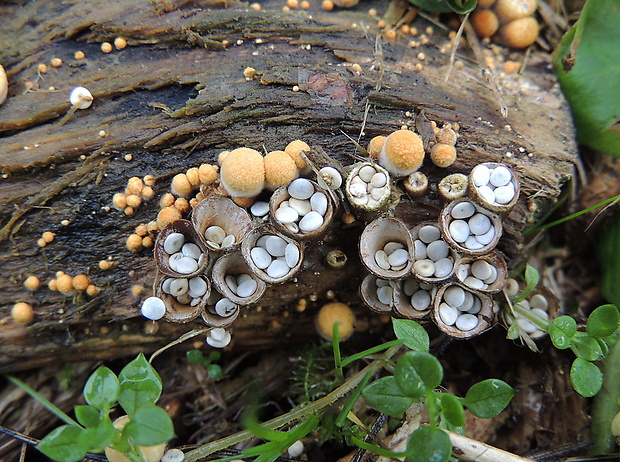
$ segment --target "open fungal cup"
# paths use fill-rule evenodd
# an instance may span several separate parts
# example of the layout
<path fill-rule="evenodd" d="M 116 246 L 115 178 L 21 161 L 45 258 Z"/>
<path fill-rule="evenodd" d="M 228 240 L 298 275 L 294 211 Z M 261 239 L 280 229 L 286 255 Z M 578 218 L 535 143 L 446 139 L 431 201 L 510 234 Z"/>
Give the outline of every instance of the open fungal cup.
<path fill-rule="evenodd" d="M 385 206 L 388 202 L 391 194 L 390 177 L 388 171 L 377 164 L 368 162 L 362 162 L 354 165 L 352 169 L 349 173 L 345 185 L 345 193 L 349 202 L 352 206 L 365 211 L 376 211 Z"/>
<path fill-rule="evenodd" d="M 191 220 L 198 232 L 204 239 L 208 248 L 214 251 L 225 250 L 230 250 L 238 248 L 243 239 L 252 227 L 252 221 L 246 210 L 238 206 L 230 198 L 211 196 L 199 202 L 194 209 Z"/>
<path fill-rule="evenodd" d="M 420 281 L 427 283 L 437 283 L 445 281 L 450 278 L 454 274 L 456 266 L 459 264 L 460 258 L 457 252 L 449 246 L 443 238 L 438 223 L 426 222 L 418 225 L 411 230 L 411 235 L 413 242 L 413 251 L 414 261 L 412 271 L 414 276 Z"/>
<path fill-rule="evenodd" d="M 164 227 L 157 239 L 154 252 L 158 269 L 166 275 L 178 278 L 190 278 L 203 272 L 206 268 L 208 264 L 208 249 L 202 238 L 196 231 L 192 223 L 186 220 L 177 220 Z"/>
<path fill-rule="evenodd" d="M 457 279 L 465 286 L 471 289 L 489 293 L 494 293 L 502 290 L 506 282 L 508 271 L 505 261 L 496 251 L 486 255 L 475 257 L 466 257 L 462 259 L 456 270 Z"/>
<path fill-rule="evenodd" d="M 469 290 L 459 284 L 447 284 L 439 288 L 435 297 L 432 314 L 435 321 L 440 330 L 452 337 L 463 339 L 478 335 L 490 328 L 494 316 L 492 299 L 489 295 Z"/>
<path fill-rule="evenodd" d="M 499 216 L 479 206 L 467 198 L 447 203 L 440 213 L 439 224 L 442 235 L 446 242 L 453 248 L 460 252 L 471 255 L 482 255 L 490 252 L 498 243 L 502 233 L 502 224 Z"/>
<path fill-rule="evenodd" d="M 206 308 L 202 313 L 202 317 L 206 325 L 218 328 L 227 327 L 231 325 L 239 315 L 239 306 L 223 296 L 217 290 L 213 289 L 207 299 Z"/>
<path fill-rule="evenodd" d="M 154 294 L 164 302 L 165 306 L 165 310 L 164 319 L 177 323 L 187 323 L 198 317 L 204 311 L 211 289 L 211 285 L 207 277 L 201 276 L 194 276 L 190 278 L 182 278 L 172 277 L 158 272 L 154 285 Z"/>
<path fill-rule="evenodd" d="M 217 259 L 212 268 L 212 281 L 219 293 L 235 304 L 242 305 L 246 305 L 255 302 L 260 299 L 266 289 L 266 283 L 258 278 L 248 266 L 240 252 L 225 253 Z"/>
<path fill-rule="evenodd" d="M 398 285 L 396 281 L 391 281 L 379 278 L 369 273 L 363 280 L 360 287 L 360 294 L 365 304 L 372 310 L 378 313 L 386 314 L 391 312 L 394 304 L 393 296 L 395 287 Z"/>
<path fill-rule="evenodd" d="M 250 232 L 243 241 L 241 251 L 248 266 L 258 278 L 270 284 L 277 284 L 286 281 L 299 271 L 303 260 L 303 250 L 301 244 L 288 236 L 284 236 L 268 225 L 264 225 Z"/>
<path fill-rule="evenodd" d="M 372 274 L 384 279 L 402 279 L 410 273 L 413 265 L 413 240 L 407 228 L 403 222 L 395 218 L 378 218 L 366 226 L 360 237 L 359 244 L 359 251 L 362 263 Z"/>
<path fill-rule="evenodd" d="M 529 311 L 533 314 L 538 316 L 547 322 L 551 322 L 554 318 L 558 316 L 560 307 L 559 300 L 553 293 L 543 286 L 538 286 L 526 299 L 516 303 L 522 309 Z M 535 340 L 545 336 L 546 332 L 540 329 L 539 327 L 517 311 L 515 309 L 515 318 L 519 328 L 520 332 L 524 333 Z M 513 321 L 510 317 L 506 317 L 509 324 Z"/>
<path fill-rule="evenodd" d="M 394 311 L 400 316 L 409 319 L 421 319 L 428 316 L 432 308 L 434 299 L 437 289 L 436 285 L 420 282 L 413 278 L 408 278 L 400 282 L 395 288 L 394 293 Z"/>
<path fill-rule="evenodd" d="M 514 206 L 518 200 L 520 189 L 519 180 L 512 170 L 506 166 L 499 163 L 490 162 L 476 165 L 469 176 L 468 194 L 471 198 L 484 208 L 500 214 L 507 214 Z"/>
<path fill-rule="evenodd" d="M 274 227 L 285 235 L 297 239 L 314 239 L 322 236 L 333 220 L 334 212 L 334 205 L 330 194 L 316 183 L 305 178 L 298 178 L 288 185 L 278 188 L 271 197 L 269 205 L 270 216 Z"/>

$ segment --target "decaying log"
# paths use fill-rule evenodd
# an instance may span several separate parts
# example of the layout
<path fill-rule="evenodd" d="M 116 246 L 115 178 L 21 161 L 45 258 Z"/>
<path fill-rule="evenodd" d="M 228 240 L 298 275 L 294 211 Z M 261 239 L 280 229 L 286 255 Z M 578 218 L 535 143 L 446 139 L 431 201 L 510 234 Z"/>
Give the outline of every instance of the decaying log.
<path fill-rule="evenodd" d="M 347 135 L 365 145 L 374 135 L 385 134 L 404 125 L 414 127 L 415 116 L 423 110 L 430 121 L 459 123 L 458 160 L 450 170 L 467 173 L 479 161 L 501 161 L 511 166 L 520 176 L 522 198 L 510 217 L 502 250 L 511 259 L 518 253 L 522 226 L 548 208 L 572 173 L 576 153 L 571 118 L 553 77 L 548 58 L 534 53 L 523 75 L 502 76 L 502 90 L 510 112 L 506 120 L 466 48 L 460 50 L 465 67 L 454 70 L 447 84 L 442 83 L 448 65 L 447 32 L 434 25 L 427 44 L 413 48 L 401 33 L 393 43 L 383 40 L 366 3 L 348 11 L 324 12 L 316 4 L 310 10 L 283 12 L 276 2 L 263 2 L 261 12 L 234 2 L 197 1 L 107 2 L 96 0 L 71 3 L 41 0 L 22 5 L 0 5 L 0 33 L 0 61 L 9 76 L 9 98 L 0 108 L 0 263 L 3 270 L 0 276 L 0 371 L 31 368 L 53 361 L 113 358 L 159 347 L 200 324 L 178 325 L 158 321 L 158 329 L 146 329 L 139 312 L 140 299 L 131 294 L 131 286 L 140 285 L 147 296 L 155 274 L 151 251 L 130 254 L 123 242 L 136 226 L 156 218 L 158 197 L 169 190 L 169 179 L 175 174 L 215 159 L 222 150 L 242 146 L 275 151 L 298 137 L 347 165 L 357 150 Z M 321 246 L 314 248 L 297 281 L 269 289 L 259 307 L 248 307 L 234 325 L 235 347 L 254 348 L 313 337 L 312 316 L 328 290 L 353 305 L 369 332 L 382 323 L 360 304 L 356 289 L 363 274 L 355 247 L 360 225 L 336 228 Z M 98 297 L 68 297 L 43 287 L 32 294 L 21 285 L 28 275 L 36 275 L 45 283 L 58 271 L 87 274 L 102 291 Z M 111 207 L 112 194 L 123 191 L 129 176 L 155 175 L 157 196 L 128 217 Z M 64 126 L 58 123 L 70 108 L 68 93 L 76 85 L 88 87 L 95 99 L 90 109 L 76 112 Z M 25 327 L 10 320 L 11 306 L 19 300 L 34 304 L 36 320 Z M 322 255 L 332 247 L 346 251 L 350 260 L 341 271 L 327 267 Z M 425 206 L 412 210 L 412 220 L 430 217 L 439 208 L 436 198 L 430 197 Z M 125 37 L 129 47 L 105 55 L 99 43 Z M 35 244 L 44 230 L 56 233 L 55 241 L 42 249 Z M 59 56 L 64 64 L 40 74 L 36 64 L 46 63 Z M 446 172 L 425 164 L 425 170 L 434 185 Z M 328 89 L 316 89 L 307 82 L 313 76 L 322 75 Z M 106 272 L 99 269 L 97 262 L 111 256 L 116 265 Z M 242 71 L 249 66 L 255 68 L 259 77 L 247 82 Z M 303 311 L 296 309 L 300 298 L 315 300 Z M 418 17 L 413 24 L 422 32 L 431 24 Z M 72 58 L 78 49 L 86 54 L 84 61 Z M 379 2 L 371 6 L 383 12 L 387 4 Z M 351 64 L 358 63 L 364 71 L 357 73 Z"/>

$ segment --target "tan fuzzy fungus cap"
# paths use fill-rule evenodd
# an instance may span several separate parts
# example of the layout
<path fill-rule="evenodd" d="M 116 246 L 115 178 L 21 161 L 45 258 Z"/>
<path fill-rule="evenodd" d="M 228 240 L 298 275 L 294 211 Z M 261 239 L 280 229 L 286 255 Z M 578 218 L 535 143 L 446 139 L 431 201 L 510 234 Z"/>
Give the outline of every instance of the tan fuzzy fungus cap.
<path fill-rule="evenodd" d="M 265 180 L 265 185 L 269 190 L 274 190 L 281 186 L 288 184 L 299 176 L 297 167 L 294 160 L 285 151 L 273 151 L 264 156 Z"/>
<path fill-rule="evenodd" d="M 386 139 L 378 159 L 380 164 L 393 175 L 397 177 L 407 176 L 417 170 L 422 164 L 425 155 L 422 140 L 417 134 L 409 130 L 398 130 L 389 135 Z"/>
<path fill-rule="evenodd" d="M 300 156 L 301 151 L 310 151 L 309 145 L 303 141 L 299 140 L 294 140 L 287 145 L 284 150 L 294 161 L 298 169 L 302 170 L 307 167 L 305 160 Z"/>
<path fill-rule="evenodd" d="M 224 159 L 221 164 L 220 177 L 221 182 L 228 193 L 233 197 L 252 197 L 257 195 L 262 191 L 265 181 L 265 169 L 263 157 L 258 151 L 248 148 L 239 148 L 230 152 Z"/>

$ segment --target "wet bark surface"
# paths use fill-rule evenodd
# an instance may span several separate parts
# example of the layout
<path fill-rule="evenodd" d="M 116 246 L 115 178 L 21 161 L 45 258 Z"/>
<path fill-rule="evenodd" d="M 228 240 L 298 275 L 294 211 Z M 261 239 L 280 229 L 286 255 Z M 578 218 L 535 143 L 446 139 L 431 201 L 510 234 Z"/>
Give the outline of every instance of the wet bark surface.
<path fill-rule="evenodd" d="M 413 128 L 419 111 L 438 124 L 459 123 L 458 160 L 447 172 L 426 164 L 423 169 L 434 186 L 446 173 L 467 172 L 480 161 L 502 161 L 514 169 L 521 180 L 521 199 L 507 222 L 501 249 L 509 261 L 519 255 L 521 228 L 551 205 L 571 176 L 576 154 L 570 115 L 552 75 L 548 56 L 534 54 L 523 76 L 507 76 L 502 88 L 510 112 L 506 119 L 467 48 L 458 51 L 466 67 L 453 70 L 449 82 L 443 83 L 449 56 L 439 50 L 448 43 L 447 32 L 435 26 L 427 44 L 412 49 L 406 36 L 386 43 L 364 5 L 350 11 L 324 12 L 315 5 L 310 11 L 281 12 L 281 4 L 264 4 L 262 12 L 231 2 L 76 2 L 36 1 L 24 5 L 6 4 L 0 7 L 1 16 L 13 18 L 0 24 L 0 60 L 9 75 L 9 98 L 0 108 L 0 267 L 0 319 L 0 371 L 27 369 L 58 361 L 116 358 L 158 348 L 200 324 L 182 325 L 158 322 L 158 329 L 146 329 L 138 310 L 141 300 L 130 292 L 135 284 L 145 288 L 142 298 L 150 293 L 155 268 L 150 249 L 134 254 L 125 249 L 124 241 L 136 226 L 156 218 L 159 197 L 169 190 L 169 179 L 175 174 L 215 159 L 222 150 L 243 146 L 276 151 L 298 137 L 348 166 L 357 150 L 347 135 L 365 145 L 373 137 L 407 125 Z M 369 335 L 383 323 L 363 306 L 356 292 L 363 273 L 355 247 L 360 225 L 348 228 L 337 225 L 321 245 L 314 246 L 296 282 L 270 288 L 258 306 L 248 307 L 234 324 L 235 349 L 267 347 L 313 338 L 312 316 L 331 289 L 338 300 L 350 301 Z M 156 198 L 143 204 L 129 217 L 111 207 L 112 194 L 123 191 L 129 176 L 155 175 Z M 97 297 L 67 297 L 44 287 L 57 271 L 87 274 L 102 291 Z M 86 86 L 94 95 L 94 105 L 59 124 L 70 108 L 68 93 L 76 85 Z M 433 192 L 422 206 L 406 206 L 410 222 L 436 217 L 440 204 Z M 34 305 L 36 320 L 25 327 L 10 320 L 11 306 L 21 300 Z M 322 257 L 331 248 L 343 249 L 350 258 L 343 270 L 329 268 Z M 129 47 L 105 55 L 99 43 L 125 36 Z M 21 283 L 29 275 L 38 275 L 44 286 L 32 294 Z M 59 56 L 64 64 L 40 74 L 36 65 Z M 35 244 L 44 230 L 57 233 L 54 241 L 42 249 Z M 260 76 L 247 82 L 242 73 L 246 66 L 254 67 Z M 308 79 L 317 75 L 326 79 L 326 88 L 313 88 Z M 100 271 L 98 261 L 113 257 L 113 269 Z M 299 298 L 310 299 L 308 310 L 296 311 Z M 418 17 L 414 24 L 422 30 L 430 24 Z M 73 53 L 81 49 L 87 56 L 75 61 Z M 351 67 L 356 62 L 364 69 L 359 75 Z"/>

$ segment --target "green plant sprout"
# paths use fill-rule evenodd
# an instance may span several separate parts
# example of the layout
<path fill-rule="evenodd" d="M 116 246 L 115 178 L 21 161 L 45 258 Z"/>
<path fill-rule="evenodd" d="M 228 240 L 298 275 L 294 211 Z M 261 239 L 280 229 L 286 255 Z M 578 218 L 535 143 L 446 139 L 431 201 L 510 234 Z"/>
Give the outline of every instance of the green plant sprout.
<path fill-rule="evenodd" d="M 392 319 L 393 326 L 397 339 L 366 350 L 343 359 L 340 350 L 337 324 L 334 329 L 332 344 L 334 355 L 334 375 L 339 386 L 325 396 L 296 408 L 284 415 L 259 425 L 253 413 L 247 414 L 244 419 L 246 430 L 207 444 L 187 453 L 184 460 L 190 462 L 198 460 L 242 442 L 254 436 L 260 437 L 265 443 L 243 451 L 239 455 L 218 459 L 224 461 L 242 457 L 256 457 L 254 461 L 266 462 L 274 460 L 296 441 L 302 438 L 319 425 L 323 425 L 331 416 L 325 409 L 349 395 L 336 418 L 336 426 L 342 429 L 345 439 L 358 447 L 389 457 L 407 457 L 409 461 L 447 461 L 453 451 L 450 439 L 444 429 L 463 431 L 465 406 L 480 417 L 492 417 L 506 408 L 515 391 L 501 380 L 492 379 L 483 381 L 471 387 L 464 398 L 436 391 L 443 377 L 443 370 L 438 360 L 428 353 L 430 341 L 428 334 L 420 324 L 411 320 Z M 410 436 L 407 451 L 403 453 L 395 453 L 360 439 L 369 432 L 351 410 L 361 395 L 369 404 L 387 415 L 401 417 L 404 411 L 415 402 L 422 402 L 428 407 L 431 421 L 429 426 L 419 428 Z M 343 369 L 359 359 L 370 359 L 370 364 L 346 379 Z M 393 375 L 379 379 L 369 385 L 370 379 L 383 368 L 394 371 Z M 299 423 L 289 431 L 274 431 L 295 422 Z M 353 423 L 353 428 L 344 428 L 347 420 Z M 404 352 L 394 365 L 392 358 Z M 411 350 L 405 353 L 405 346 Z"/>
<path fill-rule="evenodd" d="M 363 389 L 361 394 L 369 405 L 381 412 L 393 417 L 400 417 L 413 403 L 420 402 L 426 405 L 429 415 L 429 425 L 415 430 L 409 438 L 407 449 L 404 453 L 393 453 L 351 437 L 352 441 L 359 446 L 387 457 L 405 457 L 409 462 L 438 461 L 448 461 L 452 453 L 452 445 L 449 437 L 442 429 L 462 432 L 465 421 L 464 407 L 468 408 L 475 416 L 486 418 L 496 416 L 507 406 L 514 395 L 514 389 L 499 379 L 488 379 L 473 385 L 464 398 L 437 391 L 443 378 L 443 368 L 437 359 L 428 352 L 428 335 L 424 341 L 419 341 L 421 329 L 426 333 L 422 327 L 414 321 L 393 319 L 395 334 L 402 342 L 406 339 L 418 339 L 417 345 L 426 344 L 425 348 L 416 349 L 403 354 L 397 361 L 392 375 L 378 379 Z"/>
<path fill-rule="evenodd" d="M 68 462 L 81 461 L 88 452 L 101 452 L 106 448 L 112 448 L 124 455 L 132 462 L 143 462 L 147 460 L 144 455 L 141 448 L 163 444 L 174 437 L 174 429 L 171 419 L 165 410 L 155 405 L 162 392 L 162 382 L 160 376 L 141 353 L 138 357 L 124 367 L 118 377 L 108 368 L 100 366 L 88 379 L 84 387 L 83 394 L 87 405 L 79 405 L 74 408 L 76 420 L 74 420 L 26 384 L 13 377 L 8 377 L 10 381 L 23 389 L 65 423 L 51 432 L 38 443 L 36 448 L 45 455 L 56 461 Z M 110 412 L 118 403 L 129 416 L 129 421 L 123 429 L 116 429 L 109 416 Z"/>
<path fill-rule="evenodd" d="M 591 397 L 597 394 L 603 385 L 603 374 L 594 362 L 601 360 L 607 357 L 611 348 L 617 343 L 620 324 L 620 314 L 616 306 L 608 304 L 598 307 L 591 313 L 586 322 L 585 331 L 579 331 L 576 320 L 566 315 L 560 316 L 549 322 L 517 303 L 526 298 L 539 283 L 539 273 L 528 264 L 525 271 L 526 288 L 523 292 L 509 300 L 510 309 L 533 323 L 540 329 L 548 333 L 554 346 L 561 350 L 570 348 L 576 356 L 570 371 L 570 378 L 573 388 L 581 395 L 585 397 Z M 513 320 L 506 337 L 514 339 L 520 335 L 518 323 Z"/>
<path fill-rule="evenodd" d="M 222 371 L 221 367 L 217 364 L 214 363 L 221 358 L 221 353 L 217 351 L 213 351 L 209 353 L 208 357 L 205 357 L 203 353 L 197 349 L 187 351 L 186 356 L 189 363 L 195 365 L 201 365 L 205 367 L 208 375 L 211 379 L 216 380 L 220 379 L 222 376 Z"/>

